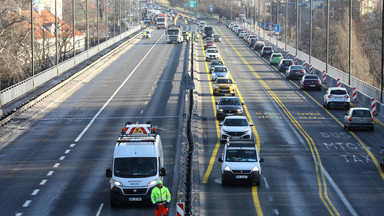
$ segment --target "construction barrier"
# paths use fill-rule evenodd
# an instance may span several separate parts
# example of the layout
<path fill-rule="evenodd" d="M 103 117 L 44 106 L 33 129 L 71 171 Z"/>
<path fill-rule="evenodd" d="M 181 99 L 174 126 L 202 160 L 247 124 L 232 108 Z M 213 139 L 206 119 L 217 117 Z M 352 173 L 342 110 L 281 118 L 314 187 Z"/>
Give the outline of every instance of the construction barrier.
<path fill-rule="evenodd" d="M 310 67 L 310 74 L 313 74 L 313 68 L 311 64 Z"/>
<path fill-rule="evenodd" d="M 373 115 L 377 115 L 376 108 L 376 99 L 372 98 L 371 101 L 371 111 Z"/>
<path fill-rule="evenodd" d="M 185 206 L 184 202 L 177 202 L 177 216 L 184 216 L 184 206 Z"/>
<path fill-rule="evenodd" d="M 337 87 L 340 87 L 341 85 L 340 79 L 338 77 L 337 82 Z"/>
<path fill-rule="evenodd" d="M 323 76 L 322 77 L 323 83 L 324 83 L 328 82 L 326 80 L 326 72 L 327 71 L 323 70 Z"/>
<path fill-rule="evenodd" d="M 295 64 L 297 64 L 297 56 L 295 54 L 294 59 Z"/>
<path fill-rule="evenodd" d="M 353 102 L 357 102 L 357 91 L 355 87 L 353 87 L 353 92 L 352 97 L 353 95 L 352 99 L 353 97 Z"/>

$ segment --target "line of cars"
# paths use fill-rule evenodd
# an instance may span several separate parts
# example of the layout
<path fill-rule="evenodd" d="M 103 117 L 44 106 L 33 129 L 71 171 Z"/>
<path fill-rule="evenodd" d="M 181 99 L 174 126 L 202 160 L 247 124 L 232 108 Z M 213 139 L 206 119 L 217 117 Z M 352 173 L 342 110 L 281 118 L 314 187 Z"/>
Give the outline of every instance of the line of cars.
<path fill-rule="evenodd" d="M 209 65 L 209 71 L 213 85 L 213 96 L 224 95 L 216 103 L 216 118 L 220 121 L 220 143 L 225 143 L 224 149 L 222 155 L 218 160 L 221 164 L 222 185 L 227 185 L 231 183 L 239 183 L 248 182 L 253 183 L 259 186 L 261 181 L 261 168 L 260 164 L 265 160 L 259 157 L 258 151 L 252 131 L 253 124 L 249 122 L 247 117 L 243 116 L 244 110 L 244 105 L 238 97 L 235 97 L 236 85 L 231 78 L 228 70 L 221 59 L 220 57 L 211 61 Z M 212 44 L 207 45 L 207 50 L 209 50 L 210 45 L 214 45 Z M 228 94 L 231 96 L 226 96 Z"/>
<path fill-rule="evenodd" d="M 254 50 L 260 52 L 261 57 L 269 57 L 269 63 L 272 65 L 277 65 L 278 71 L 284 73 L 286 79 L 299 79 L 299 86 L 301 90 L 308 90 L 312 89 L 321 91 L 322 85 L 320 78 L 314 74 L 307 74 L 303 65 L 298 65 L 294 63 L 292 59 L 284 59 L 284 56 L 280 53 L 275 53 L 272 47 L 265 44 L 262 38 L 257 35 L 250 33 L 243 29 L 238 23 L 232 22 L 227 22 L 226 26 L 230 29 L 250 46 Z M 372 132 L 374 129 L 374 119 L 371 111 L 367 108 L 360 107 L 352 108 L 350 106 L 350 99 L 349 92 L 343 87 L 329 87 L 323 97 L 323 104 L 326 109 L 335 108 L 342 108 L 348 110 L 344 118 L 344 128 L 348 130 L 355 128 L 367 128 Z"/>

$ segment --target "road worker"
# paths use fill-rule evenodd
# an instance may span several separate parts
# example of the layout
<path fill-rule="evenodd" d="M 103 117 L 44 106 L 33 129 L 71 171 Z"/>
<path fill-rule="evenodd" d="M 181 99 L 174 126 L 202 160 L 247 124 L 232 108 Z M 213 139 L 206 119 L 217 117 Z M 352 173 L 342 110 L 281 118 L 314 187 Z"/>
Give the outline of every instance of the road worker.
<path fill-rule="evenodd" d="M 169 191 L 167 187 L 163 186 L 162 181 L 158 179 L 156 187 L 153 188 L 151 194 L 151 200 L 152 202 L 155 206 L 156 212 L 156 216 L 168 216 L 168 210 L 169 204 L 171 200 L 171 196 Z"/>

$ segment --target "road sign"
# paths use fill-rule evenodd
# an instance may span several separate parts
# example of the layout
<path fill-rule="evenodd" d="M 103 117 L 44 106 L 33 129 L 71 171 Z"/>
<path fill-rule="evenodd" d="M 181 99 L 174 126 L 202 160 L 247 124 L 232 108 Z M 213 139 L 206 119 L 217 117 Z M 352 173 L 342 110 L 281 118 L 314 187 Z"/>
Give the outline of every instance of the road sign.
<path fill-rule="evenodd" d="M 184 8 L 187 7 L 187 4 L 184 4 Z"/>
<path fill-rule="evenodd" d="M 275 34 L 279 34 L 280 32 L 280 25 L 276 25 L 274 26 L 275 30 Z"/>
<path fill-rule="evenodd" d="M 189 3 L 189 7 L 194 8 L 196 7 L 196 0 L 190 0 Z"/>
<path fill-rule="evenodd" d="M 213 4 L 211 4 L 210 7 L 210 12 L 213 12 Z"/>
<path fill-rule="evenodd" d="M 271 26 L 273 25 L 272 21 L 269 21 L 268 25 Z"/>

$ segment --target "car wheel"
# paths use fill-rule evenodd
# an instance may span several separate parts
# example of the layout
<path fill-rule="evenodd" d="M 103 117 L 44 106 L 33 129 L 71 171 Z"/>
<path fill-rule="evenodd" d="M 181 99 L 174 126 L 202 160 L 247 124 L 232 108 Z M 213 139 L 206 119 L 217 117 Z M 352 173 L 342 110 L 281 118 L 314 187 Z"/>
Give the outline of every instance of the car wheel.
<path fill-rule="evenodd" d="M 328 102 L 326 105 L 327 110 L 328 109 L 330 109 L 330 104 Z"/>
<path fill-rule="evenodd" d="M 374 127 L 371 127 L 370 130 L 372 132 L 374 132 Z"/>
<path fill-rule="evenodd" d="M 346 130 L 349 131 L 351 130 L 351 127 L 350 126 L 346 126 Z"/>
<path fill-rule="evenodd" d="M 235 93 L 233 93 L 232 96 L 235 96 Z"/>
<path fill-rule="evenodd" d="M 256 180 L 255 184 L 256 182 L 256 186 L 258 186 L 259 188 L 261 181 L 259 178 L 258 180 Z"/>
<path fill-rule="evenodd" d="M 208 61 L 208 58 L 206 58 L 205 61 Z"/>
<path fill-rule="evenodd" d="M 229 185 L 228 179 L 227 181 L 222 175 L 222 185 L 225 186 Z"/>
<path fill-rule="evenodd" d="M 347 104 L 345 108 L 348 110 L 349 108 L 350 110 L 350 104 Z"/>

